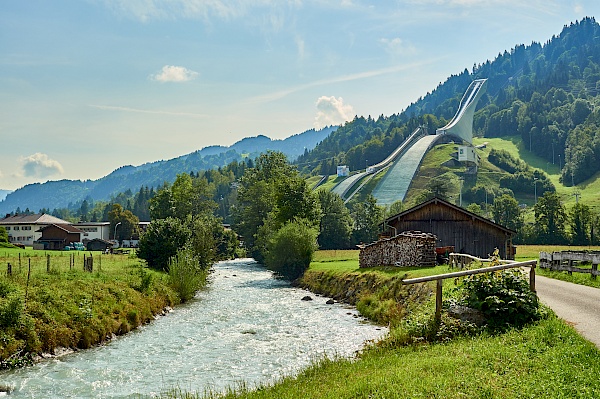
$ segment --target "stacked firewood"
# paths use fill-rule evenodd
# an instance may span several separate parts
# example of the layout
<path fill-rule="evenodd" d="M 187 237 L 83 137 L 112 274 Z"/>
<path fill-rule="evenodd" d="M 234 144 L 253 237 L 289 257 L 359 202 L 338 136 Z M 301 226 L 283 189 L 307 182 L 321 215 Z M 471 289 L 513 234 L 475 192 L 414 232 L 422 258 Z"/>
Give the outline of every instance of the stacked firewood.
<path fill-rule="evenodd" d="M 434 234 L 415 231 L 407 231 L 399 234 L 394 237 L 380 240 L 370 244 L 360 245 L 359 264 L 361 268 L 381 266 L 431 266 L 435 265 L 436 259 L 435 247 L 437 238 Z"/>

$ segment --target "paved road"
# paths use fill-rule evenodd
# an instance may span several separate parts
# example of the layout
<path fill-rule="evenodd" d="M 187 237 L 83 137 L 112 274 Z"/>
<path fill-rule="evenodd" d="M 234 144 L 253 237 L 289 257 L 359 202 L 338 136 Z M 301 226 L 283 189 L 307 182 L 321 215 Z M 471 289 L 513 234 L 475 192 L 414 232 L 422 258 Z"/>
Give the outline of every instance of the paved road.
<path fill-rule="evenodd" d="M 600 348 L 600 289 L 575 284 L 536 275 L 536 288 L 538 296 L 543 303 L 547 305 L 562 319 L 574 325 L 575 329 L 587 339 Z"/>

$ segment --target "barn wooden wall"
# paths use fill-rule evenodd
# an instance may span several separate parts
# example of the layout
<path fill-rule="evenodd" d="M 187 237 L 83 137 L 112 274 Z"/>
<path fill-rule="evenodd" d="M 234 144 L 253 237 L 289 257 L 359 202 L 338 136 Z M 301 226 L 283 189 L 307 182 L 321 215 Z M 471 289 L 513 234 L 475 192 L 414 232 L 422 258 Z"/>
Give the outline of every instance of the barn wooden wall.
<path fill-rule="evenodd" d="M 505 231 L 491 224 L 448 207 L 442 206 L 427 206 L 402 216 L 401 221 L 395 220 L 388 223 L 398 231 L 415 230 L 432 233 L 437 236 L 436 246 L 454 246 L 456 252 L 465 253 L 486 259 L 489 254 L 493 253 L 494 249 L 498 248 L 502 259 L 513 259 L 514 257 L 509 248 L 512 244 L 510 235 Z"/>

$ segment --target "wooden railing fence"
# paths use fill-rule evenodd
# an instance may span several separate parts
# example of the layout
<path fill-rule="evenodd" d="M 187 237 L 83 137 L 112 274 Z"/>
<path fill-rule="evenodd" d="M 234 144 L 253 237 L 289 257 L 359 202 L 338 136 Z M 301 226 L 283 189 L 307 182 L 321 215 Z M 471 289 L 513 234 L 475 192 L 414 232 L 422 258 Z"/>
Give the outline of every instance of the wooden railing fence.
<path fill-rule="evenodd" d="M 435 317 L 438 322 L 441 318 L 442 300 L 442 283 L 444 279 L 462 277 L 470 275 L 485 273 L 514 268 L 530 267 L 530 287 L 531 291 L 535 292 L 535 268 L 537 264 L 537 260 L 531 260 L 522 262 L 518 262 L 507 260 L 503 260 L 501 265 L 466 270 L 438 275 L 408 279 L 402 280 L 403 284 L 411 284 L 422 283 L 432 281 L 436 281 L 436 304 Z M 460 260 L 465 261 L 470 259 L 470 263 L 474 261 L 486 262 L 490 262 L 492 259 L 482 259 L 474 257 L 470 255 L 452 253 L 450 256 L 451 265 L 453 260 L 460 265 Z M 463 267 L 467 263 L 462 263 Z"/>
<path fill-rule="evenodd" d="M 600 262 L 600 253 L 596 252 L 580 252 L 564 251 L 562 252 L 554 252 L 550 253 L 546 252 L 540 252 L 540 267 L 542 268 L 559 271 L 567 271 L 569 275 L 573 272 L 585 273 L 589 273 L 594 280 L 600 273 L 598 270 L 598 265 Z M 586 263 L 591 264 L 591 268 L 585 268 L 574 266 L 580 263 Z"/>

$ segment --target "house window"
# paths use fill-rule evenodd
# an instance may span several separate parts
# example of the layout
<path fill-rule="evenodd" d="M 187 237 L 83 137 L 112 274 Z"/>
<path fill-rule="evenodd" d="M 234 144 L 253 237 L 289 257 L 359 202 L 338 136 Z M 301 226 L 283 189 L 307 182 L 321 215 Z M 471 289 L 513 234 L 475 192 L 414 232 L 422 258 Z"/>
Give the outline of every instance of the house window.
<path fill-rule="evenodd" d="M 19 226 L 15 226 L 14 229 L 16 231 L 20 230 L 20 227 Z"/>
<path fill-rule="evenodd" d="M 6 231 L 10 231 L 11 229 L 11 227 L 10 226 L 6 226 L 5 230 L 6 228 Z"/>

